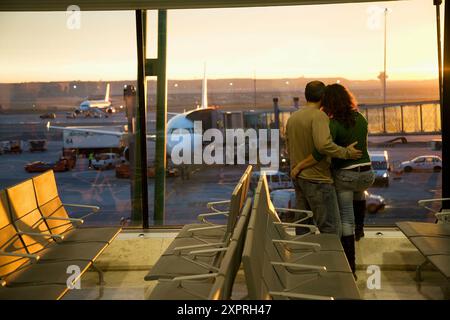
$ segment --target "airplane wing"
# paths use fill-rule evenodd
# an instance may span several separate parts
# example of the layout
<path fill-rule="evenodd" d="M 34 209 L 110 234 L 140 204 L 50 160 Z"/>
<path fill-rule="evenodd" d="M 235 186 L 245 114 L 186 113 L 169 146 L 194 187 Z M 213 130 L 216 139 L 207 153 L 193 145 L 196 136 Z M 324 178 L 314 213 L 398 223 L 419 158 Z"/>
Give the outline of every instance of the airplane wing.
<path fill-rule="evenodd" d="M 68 127 L 52 126 L 49 121 L 46 126 L 48 130 L 51 129 L 64 130 L 80 132 L 94 133 L 97 134 L 112 135 L 121 137 L 126 135 L 129 133 L 125 132 L 122 132 L 105 130 L 88 128 L 72 127 Z M 156 139 L 156 135 L 153 135 L 147 134 L 147 139 L 154 140 Z"/>

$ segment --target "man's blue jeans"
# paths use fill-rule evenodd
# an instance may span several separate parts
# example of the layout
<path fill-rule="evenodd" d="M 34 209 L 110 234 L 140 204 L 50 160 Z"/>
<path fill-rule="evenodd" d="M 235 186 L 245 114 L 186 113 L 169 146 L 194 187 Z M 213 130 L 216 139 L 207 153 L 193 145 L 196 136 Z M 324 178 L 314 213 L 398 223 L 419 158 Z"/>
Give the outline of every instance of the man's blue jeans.
<path fill-rule="evenodd" d="M 355 222 L 353 203 L 353 200 L 365 200 L 364 191 L 368 189 L 373 184 L 375 177 L 373 170 L 358 172 L 359 171 L 344 170 L 340 169 L 333 172 L 335 184 L 342 224 L 342 236 L 349 236 L 354 234 Z"/>
<path fill-rule="evenodd" d="M 320 231 L 322 233 L 332 233 L 341 236 L 341 222 L 337 198 L 334 184 L 313 182 L 300 178 L 293 180 L 296 192 L 297 208 L 304 210 L 311 210 L 313 213 L 313 221 Z"/>

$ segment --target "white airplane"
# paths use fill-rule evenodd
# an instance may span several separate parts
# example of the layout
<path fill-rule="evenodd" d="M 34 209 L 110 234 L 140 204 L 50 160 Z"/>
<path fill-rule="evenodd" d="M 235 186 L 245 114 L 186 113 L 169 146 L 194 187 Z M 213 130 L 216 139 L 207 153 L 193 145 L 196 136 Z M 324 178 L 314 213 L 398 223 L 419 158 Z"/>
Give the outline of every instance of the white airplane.
<path fill-rule="evenodd" d="M 195 109 L 180 114 L 168 112 L 169 115 L 174 115 L 168 122 L 166 128 L 166 153 L 170 156 L 175 145 L 179 148 L 186 147 L 190 149 L 194 146 L 195 141 L 201 141 L 202 135 L 194 132 L 194 121 L 202 119 L 202 114 L 211 113 L 217 109 L 208 106 L 207 91 L 207 85 L 206 72 L 205 72 L 202 84 L 202 104 Z M 82 127 L 66 127 L 52 126 L 49 121 L 47 124 L 47 129 L 52 129 L 82 132 L 86 132 L 103 135 L 113 135 L 123 137 L 125 142 L 128 133 L 125 129 L 121 132 L 104 129 L 97 129 Z M 154 141 L 156 139 L 156 135 L 147 134 L 147 139 Z M 109 93 L 109 85 L 108 83 L 107 92 L 107 96 Z"/>
<path fill-rule="evenodd" d="M 94 109 L 100 110 L 109 113 L 113 113 L 115 112 L 115 108 L 111 106 L 110 95 L 110 84 L 108 83 L 106 87 L 106 91 L 105 95 L 104 100 L 86 100 L 82 102 L 77 110 L 84 112 L 90 111 Z"/>

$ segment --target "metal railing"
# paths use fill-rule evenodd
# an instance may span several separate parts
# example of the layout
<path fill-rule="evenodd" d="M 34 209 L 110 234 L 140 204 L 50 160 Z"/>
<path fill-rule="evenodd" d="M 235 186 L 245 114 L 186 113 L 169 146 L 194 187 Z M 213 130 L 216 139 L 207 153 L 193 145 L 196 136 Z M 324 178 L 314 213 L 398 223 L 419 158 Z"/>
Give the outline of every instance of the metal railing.
<path fill-rule="evenodd" d="M 369 124 L 369 134 L 373 135 L 382 134 L 426 134 L 436 134 L 441 132 L 441 127 L 440 104 L 439 100 L 434 100 L 430 101 L 416 101 L 399 103 L 359 105 L 360 112 L 365 116 Z"/>

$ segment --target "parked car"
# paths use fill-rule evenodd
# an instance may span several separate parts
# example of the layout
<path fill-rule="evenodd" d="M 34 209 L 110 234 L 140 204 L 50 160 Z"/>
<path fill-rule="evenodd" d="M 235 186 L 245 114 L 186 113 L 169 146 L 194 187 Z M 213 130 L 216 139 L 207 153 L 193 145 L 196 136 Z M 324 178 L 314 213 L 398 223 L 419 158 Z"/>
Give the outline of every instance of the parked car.
<path fill-rule="evenodd" d="M 40 118 L 43 119 L 54 119 L 56 118 L 56 114 L 54 113 L 47 113 L 40 115 Z"/>
<path fill-rule="evenodd" d="M 378 152 L 369 152 L 370 157 L 373 170 L 375 174 L 375 179 L 374 184 L 380 184 L 385 187 L 389 187 L 389 177 L 390 167 L 388 153 L 387 151 L 382 151 Z"/>
<path fill-rule="evenodd" d="M 264 171 L 266 175 L 268 183 L 269 189 L 271 191 L 279 189 L 282 189 L 293 188 L 292 180 L 291 179 L 288 173 L 286 173 L 278 171 Z M 256 172 L 252 175 L 251 182 L 251 189 L 252 189 L 256 188 L 261 172 Z"/>
<path fill-rule="evenodd" d="M 369 193 L 368 191 L 365 191 L 366 205 L 367 210 L 368 212 L 373 214 L 384 209 L 385 207 L 385 200 L 382 196 Z"/>
<path fill-rule="evenodd" d="M 295 208 L 296 204 L 296 200 L 295 189 L 290 188 L 288 189 L 281 189 L 272 191 L 270 194 L 272 202 L 276 208 Z M 373 194 L 365 190 L 366 206 L 368 213 L 376 213 L 381 210 L 385 209 L 385 200 L 382 196 Z M 286 213 L 281 214 L 280 211 L 280 220 Z"/>
<path fill-rule="evenodd" d="M 70 169 L 68 163 L 66 159 L 61 159 L 55 163 L 48 163 L 40 161 L 33 162 L 26 165 L 24 167 L 25 170 L 30 173 L 37 172 L 44 172 L 48 170 L 52 170 L 56 172 L 60 172 L 67 171 Z"/>
<path fill-rule="evenodd" d="M 92 162 L 92 167 L 95 169 L 102 169 L 100 170 L 116 168 L 114 167 L 121 162 L 120 155 L 119 155 L 115 153 L 102 153 L 95 155 L 94 159 Z"/>
<path fill-rule="evenodd" d="M 116 177 L 119 178 L 130 178 L 131 174 L 130 168 L 130 164 L 128 162 L 124 162 L 117 165 L 116 166 Z M 180 175 L 179 169 L 175 168 L 167 168 L 166 171 L 166 177 L 176 177 Z M 149 165 L 147 169 L 147 175 L 150 179 L 155 177 L 155 169 L 153 165 Z"/>
<path fill-rule="evenodd" d="M 414 170 L 418 171 L 425 170 L 432 170 L 435 172 L 440 172 L 442 168 L 442 160 L 439 156 L 431 155 L 426 155 L 424 156 L 420 156 L 408 161 L 405 161 L 400 164 L 400 169 L 401 169 L 405 172 L 410 172 Z"/>

